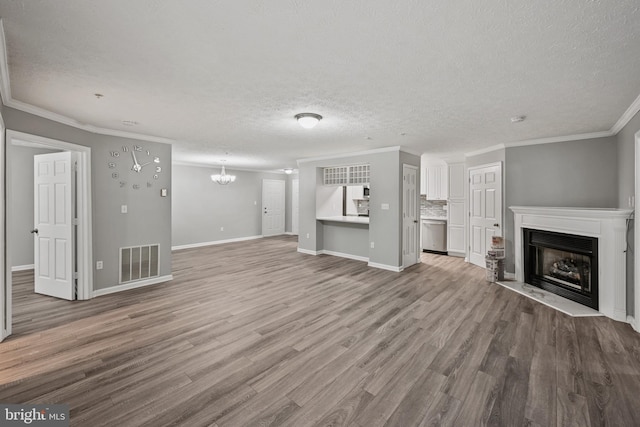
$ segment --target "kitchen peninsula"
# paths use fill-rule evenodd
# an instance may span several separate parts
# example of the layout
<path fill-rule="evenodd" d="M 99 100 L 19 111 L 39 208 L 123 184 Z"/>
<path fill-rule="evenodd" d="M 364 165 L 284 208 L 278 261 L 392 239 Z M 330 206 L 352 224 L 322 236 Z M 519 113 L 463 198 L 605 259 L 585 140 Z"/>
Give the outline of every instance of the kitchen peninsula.
<path fill-rule="evenodd" d="M 322 234 L 324 246 L 324 253 L 368 262 L 369 252 L 369 216 L 346 215 L 346 205 L 353 201 L 345 199 L 345 194 L 349 193 L 343 186 L 321 186 L 316 193 L 316 220 L 322 223 Z"/>
<path fill-rule="evenodd" d="M 300 230 L 298 244 L 298 252 L 311 255 L 325 254 L 365 261 L 372 267 L 398 272 L 405 268 L 402 243 L 403 167 L 407 165 L 419 171 L 420 159 L 417 155 L 403 151 L 400 147 L 395 146 L 354 153 L 298 160 L 300 189 Z M 350 207 L 346 201 L 359 200 Z M 363 191 L 370 186 L 371 192 Z M 419 205 L 418 195 L 415 206 Z"/>

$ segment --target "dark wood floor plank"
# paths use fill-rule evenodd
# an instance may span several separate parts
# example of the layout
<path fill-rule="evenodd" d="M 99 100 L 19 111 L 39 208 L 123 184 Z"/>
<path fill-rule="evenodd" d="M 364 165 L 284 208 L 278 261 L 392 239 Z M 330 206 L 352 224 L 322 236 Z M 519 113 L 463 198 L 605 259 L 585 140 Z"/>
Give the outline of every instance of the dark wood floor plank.
<path fill-rule="evenodd" d="M 592 426 L 590 421 L 586 398 L 573 392 L 568 391 L 558 388 L 557 399 L 558 397 L 557 410 L 557 426 L 564 426 L 589 427 Z"/>
<path fill-rule="evenodd" d="M 540 426 L 571 425 L 640 425 L 640 336 L 627 325 L 604 318 L 572 318 L 485 280 L 484 270 L 453 257 L 422 253 L 422 262 L 398 273 L 368 267 L 366 263 L 329 256 L 309 256 L 296 252 L 296 237 L 280 236 L 256 240 L 178 251 L 173 254 L 174 281 L 84 301 L 64 301 L 33 293 L 33 271 L 14 273 L 14 334 L 0 345 L 0 401 L 15 403 L 65 403 L 71 407 L 71 426 L 143 426 L 172 425 L 221 427 L 225 425 L 369 426 L 439 426 L 514 425 Z"/>

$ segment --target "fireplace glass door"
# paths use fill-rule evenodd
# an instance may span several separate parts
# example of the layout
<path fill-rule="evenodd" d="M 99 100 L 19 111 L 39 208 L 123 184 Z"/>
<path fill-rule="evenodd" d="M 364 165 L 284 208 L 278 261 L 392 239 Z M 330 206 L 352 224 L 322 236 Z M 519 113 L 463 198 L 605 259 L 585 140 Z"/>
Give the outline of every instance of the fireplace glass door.
<path fill-rule="evenodd" d="M 525 282 L 570 299 L 598 310 L 598 242 L 597 238 L 530 229 L 523 229 L 524 235 L 524 268 Z"/>

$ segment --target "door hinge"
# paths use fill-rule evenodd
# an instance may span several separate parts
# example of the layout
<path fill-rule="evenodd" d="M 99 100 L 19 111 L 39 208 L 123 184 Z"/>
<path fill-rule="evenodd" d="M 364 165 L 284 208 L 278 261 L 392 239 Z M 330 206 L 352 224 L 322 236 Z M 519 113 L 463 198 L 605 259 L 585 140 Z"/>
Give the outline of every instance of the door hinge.
<path fill-rule="evenodd" d="M 79 225 L 79 220 L 78 218 L 74 218 L 72 224 L 75 225 Z"/>
<path fill-rule="evenodd" d="M 73 275 L 73 279 L 77 279 L 75 280 L 79 279 L 79 274 L 78 272 L 74 272 Z"/>
<path fill-rule="evenodd" d="M 76 162 L 78 161 L 74 162 L 74 171 L 77 172 L 78 172 L 78 162 Z"/>

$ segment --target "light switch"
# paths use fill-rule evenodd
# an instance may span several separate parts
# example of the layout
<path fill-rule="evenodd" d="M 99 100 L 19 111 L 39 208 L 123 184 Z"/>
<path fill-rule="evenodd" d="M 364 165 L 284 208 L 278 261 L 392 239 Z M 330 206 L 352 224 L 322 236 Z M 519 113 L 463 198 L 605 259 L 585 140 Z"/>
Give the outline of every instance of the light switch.
<path fill-rule="evenodd" d="M 127 205 L 122 205 L 121 208 L 121 213 L 126 214 L 128 211 Z"/>
<path fill-rule="evenodd" d="M 384 203 L 382 204 L 381 205 L 381 209 L 384 210 L 389 210 L 390 206 L 388 203 Z"/>

